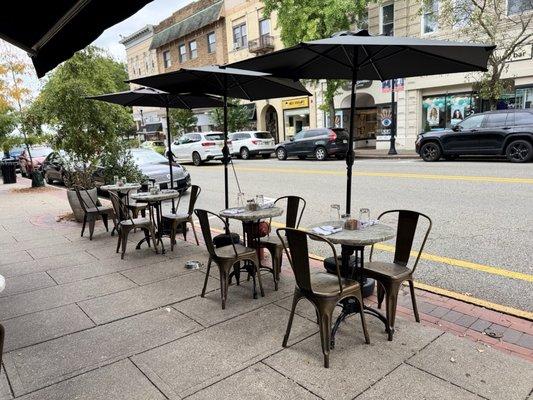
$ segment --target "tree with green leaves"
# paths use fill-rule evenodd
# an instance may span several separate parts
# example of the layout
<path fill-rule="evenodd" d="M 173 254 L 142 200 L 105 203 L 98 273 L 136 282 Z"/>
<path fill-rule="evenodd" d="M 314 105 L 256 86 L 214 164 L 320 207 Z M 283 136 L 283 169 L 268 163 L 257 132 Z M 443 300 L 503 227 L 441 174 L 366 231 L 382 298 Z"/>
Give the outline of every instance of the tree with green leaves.
<path fill-rule="evenodd" d="M 498 101 L 504 93 L 514 90 L 514 79 L 503 79 L 504 74 L 508 70 L 509 62 L 516 54 L 529 48 L 533 45 L 533 0 L 527 0 L 520 2 L 516 2 L 497 0 L 442 0 L 439 4 L 438 17 L 439 24 L 455 30 L 457 36 L 469 41 L 497 45 L 496 50 L 489 56 L 487 72 L 470 74 L 475 82 L 474 86 L 479 92 L 481 98 L 489 101 L 491 109 L 495 109 Z"/>
<path fill-rule="evenodd" d="M 171 133 L 177 137 L 182 134 L 186 132 L 191 131 L 195 127 L 197 122 L 197 118 L 192 110 L 186 109 L 179 109 L 171 108 L 169 114 Z"/>
<path fill-rule="evenodd" d="M 362 27 L 366 10 L 369 0 L 331 0 L 327 1 L 319 0 L 264 0 L 264 15 L 269 17 L 272 12 L 277 12 L 278 26 L 281 31 L 281 40 L 285 46 L 291 46 L 303 41 L 315 40 L 330 37 L 336 32 L 350 30 L 355 26 Z M 344 81 L 340 80 L 326 80 L 326 88 L 323 93 L 324 101 L 320 108 L 329 112 L 330 117 L 335 115 L 334 98 L 338 93 Z"/>
<path fill-rule="evenodd" d="M 249 113 L 248 109 L 244 105 L 240 104 L 238 100 L 234 99 L 228 99 L 228 132 L 234 132 L 242 130 L 250 126 L 250 122 Z M 215 108 L 210 115 L 216 129 L 222 130 L 224 125 L 224 112 L 223 108 Z"/>

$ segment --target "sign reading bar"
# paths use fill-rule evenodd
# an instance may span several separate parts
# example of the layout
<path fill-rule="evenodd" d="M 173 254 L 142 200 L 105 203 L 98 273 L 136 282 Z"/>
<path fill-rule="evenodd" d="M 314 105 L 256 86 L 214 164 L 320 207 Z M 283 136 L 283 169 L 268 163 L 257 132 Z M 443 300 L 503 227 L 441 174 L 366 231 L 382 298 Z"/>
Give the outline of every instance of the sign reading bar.
<path fill-rule="evenodd" d="M 304 97 L 295 99 L 288 100 L 284 100 L 282 104 L 283 109 L 305 108 L 309 106 L 309 102 L 308 97 Z"/>

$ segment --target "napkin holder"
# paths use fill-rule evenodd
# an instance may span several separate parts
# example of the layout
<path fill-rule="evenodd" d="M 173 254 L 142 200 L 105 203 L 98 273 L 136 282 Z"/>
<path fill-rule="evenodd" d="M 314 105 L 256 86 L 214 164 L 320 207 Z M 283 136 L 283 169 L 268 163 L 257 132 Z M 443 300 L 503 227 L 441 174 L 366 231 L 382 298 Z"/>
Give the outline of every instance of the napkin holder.
<path fill-rule="evenodd" d="M 248 200 L 245 209 L 246 207 L 246 211 L 256 211 L 259 209 L 259 205 L 253 200 Z"/>
<path fill-rule="evenodd" d="M 359 228 L 359 222 L 358 220 L 354 218 L 350 218 L 345 221 L 344 226 L 343 228 L 346 230 L 358 230 Z"/>

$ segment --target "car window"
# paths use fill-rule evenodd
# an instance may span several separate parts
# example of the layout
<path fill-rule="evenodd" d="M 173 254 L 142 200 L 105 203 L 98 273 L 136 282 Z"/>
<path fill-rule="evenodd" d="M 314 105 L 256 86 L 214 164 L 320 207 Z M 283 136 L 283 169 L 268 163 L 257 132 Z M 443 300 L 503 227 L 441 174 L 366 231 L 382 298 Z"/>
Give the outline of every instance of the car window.
<path fill-rule="evenodd" d="M 458 124 L 459 127 L 463 130 L 467 129 L 472 129 L 480 127 L 485 116 L 483 115 L 474 115 L 472 116 L 467 118 Z"/>
<path fill-rule="evenodd" d="M 307 138 L 311 138 L 319 136 L 321 133 L 321 131 L 319 130 L 309 130 L 305 132 L 304 137 Z"/>
<path fill-rule="evenodd" d="M 153 150 L 147 150 L 135 149 L 130 151 L 137 165 L 143 165 L 151 163 L 166 163 L 169 161 L 165 157 Z"/>
<path fill-rule="evenodd" d="M 518 112 L 514 113 L 515 118 L 514 119 L 514 125 L 533 125 L 533 113 L 521 112 Z"/>
<path fill-rule="evenodd" d="M 294 140 L 298 140 L 304 138 L 305 132 L 303 131 L 301 131 L 297 133 L 294 136 Z"/>
<path fill-rule="evenodd" d="M 271 134 L 268 132 L 256 132 L 255 135 L 256 138 L 261 139 L 271 139 L 273 138 Z"/>
<path fill-rule="evenodd" d="M 205 135 L 206 140 L 224 140 L 224 135 L 222 134 L 209 134 Z"/>
<path fill-rule="evenodd" d="M 190 142 L 190 139 L 188 135 L 184 135 L 176 142 L 179 144 L 185 144 Z"/>
<path fill-rule="evenodd" d="M 483 123 L 483 126 L 488 128 L 491 127 L 502 127 L 506 125 L 507 113 L 503 112 L 499 112 L 501 113 L 488 114 L 485 119 Z"/>
<path fill-rule="evenodd" d="M 31 153 L 32 157 L 45 157 L 52 152 L 52 149 L 51 148 L 43 147 L 41 148 L 33 148 L 31 149 Z"/>

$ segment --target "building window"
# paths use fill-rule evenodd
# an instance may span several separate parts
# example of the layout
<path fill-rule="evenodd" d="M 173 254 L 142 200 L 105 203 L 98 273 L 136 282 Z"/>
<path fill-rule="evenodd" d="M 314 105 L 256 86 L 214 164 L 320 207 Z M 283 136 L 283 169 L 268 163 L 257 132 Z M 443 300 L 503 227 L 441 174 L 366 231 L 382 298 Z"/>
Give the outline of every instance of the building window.
<path fill-rule="evenodd" d="M 516 14 L 520 14 L 527 11 L 533 10 L 533 0 L 508 0 L 507 5 L 507 14 L 510 15 Z"/>
<path fill-rule="evenodd" d="M 392 36 L 394 29 L 394 4 L 387 4 L 389 5 L 382 6 L 380 11 L 380 33 L 387 36 Z"/>
<path fill-rule="evenodd" d="M 171 62 L 170 51 L 164 51 L 163 54 L 164 67 L 167 68 L 169 68 L 171 66 Z"/>
<path fill-rule="evenodd" d="M 209 53 L 214 53 L 216 50 L 216 36 L 215 32 L 212 32 L 207 35 L 208 54 Z"/>
<path fill-rule="evenodd" d="M 233 27 L 233 49 L 235 50 L 240 49 L 246 46 L 247 46 L 247 30 L 246 25 L 247 24 L 243 23 Z"/>
<path fill-rule="evenodd" d="M 423 104 L 422 114 L 424 131 L 437 130 L 441 130 L 452 127 L 460 122 L 465 118 L 475 113 L 481 112 L 481 104 L 479 97 L 476 93 L 460 93 L 458 94 L 451 94 L 427 97 L 423 97 Z"/>
<path fill-rule="evenodd" d="M 182 63 L 186 62 L 188 59 L 187 54 L 187 50 L 185 44 L 181 44 L 183 45 L 179 45 L 178 49 L 179 51 L 179 62 Z"/>
<path fill-rule="evenodd" d="M 425 4 L 422 15 L 422 33 L 425 34 L 436 32 L 438 28 L 438 0 L 428 0 Z"/>
<path fill-rule="evenodd" d="M 263 19 L 259 21 L 259 32 L 260 36 L 263 36 L 270 35 L 271 31 L 270 23 L 270 19 Z"/>
<path fill-rule="evenodd" d="M 197 44 L 196 40 L 189 42 L 190 59 L 193 59 L 197 58 Z"/>

